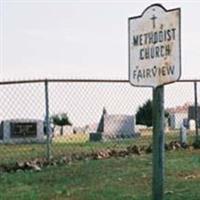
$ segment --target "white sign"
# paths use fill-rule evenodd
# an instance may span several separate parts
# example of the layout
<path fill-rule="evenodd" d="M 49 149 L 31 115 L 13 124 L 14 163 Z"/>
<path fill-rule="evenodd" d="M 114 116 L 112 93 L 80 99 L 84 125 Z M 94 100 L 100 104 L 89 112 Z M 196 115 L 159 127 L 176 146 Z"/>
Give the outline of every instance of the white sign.
<path fill-rule="evenodd" d="M 138 16 L 129 18 L 129 82 L 135 86 L 155 87 L 169 83 L 174 82 L 180 78 L 181 72 L 181 59 L 180 36 L 180 9 L 166 10 L 162 5 L 158 4 L 153 4 L 144 10 L 141 16 Z"/>

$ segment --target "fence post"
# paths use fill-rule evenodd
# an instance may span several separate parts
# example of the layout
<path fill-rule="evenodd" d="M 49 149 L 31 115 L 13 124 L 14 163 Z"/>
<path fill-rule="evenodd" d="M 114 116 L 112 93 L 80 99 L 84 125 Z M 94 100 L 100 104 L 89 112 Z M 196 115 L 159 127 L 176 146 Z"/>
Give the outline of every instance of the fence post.
<path fill-rule="evenodd" d="M 196 141 L 198 141 L 199 140 L 198 135 L 198 124 L 199 126 L 198 121 L 199 123 L 198 116 L 199 118 L 198 113 L 198 109 L 197 94 L 197 83 L 195 80 L 194 85 L 194 97 L 195 103 L 194 101 L 195 105 L 195 127 Z"/>
<path fill-rule="evenodd" d="M 164 86 L 160 86 L 154 89 L 153 90 L 153 173 L 152 188 L 152 192 L 153 200 L 163 200 L 164 198 Z"/>
<path fill-rule="evenodd" d="M 46 154 L 48 162 L 49 160 L 50 162 L 51 155 L 51 151 L 50 136 L 51 132 L 50 127 L 49 112 L 49 102 L 48 87 L 48 80 L 46 79 L 44 83 L 45 83 L 45 119 L 46 131 L 47 139 L 46 141 L 47 147 L 46 151 L 47 150 Z"/>

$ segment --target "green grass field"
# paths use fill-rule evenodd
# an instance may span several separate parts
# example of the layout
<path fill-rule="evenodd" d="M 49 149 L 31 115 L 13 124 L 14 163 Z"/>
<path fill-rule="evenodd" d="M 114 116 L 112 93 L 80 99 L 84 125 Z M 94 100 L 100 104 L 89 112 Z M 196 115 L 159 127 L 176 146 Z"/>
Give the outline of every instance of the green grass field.
<path fill-rule="evenodd" d="M 28 171 L 24 171 L 20 170 L 16 172 L 0 174 L 0 200 L 57 200 L 111 200 L 147 200 L 151 199 L 151 181 L 152 161 L 151 163 L 152 154 L 144 154 L 139 156 L 133 155 L 124 158 L 120 157 L 103 160 L 95 160 L 75 161 L 70 164 L 66 165 L 49 166 L 44 168 L 40 172 Z M 200 150 L 183 150 L 179 150 L 166 152 L 166 168 L 165 191 L 166 200 L 180 200 L 185 199 L 196 200 L 200 199 Z M 115 141 L 103 142 L 90 142 L 81 135 L 77 135 L 73 138 L 64 140 L 55 140 L 52 144 L 52 153 L 55 158 L 65 155 L 69 155 L 75 153 L 88 153 L 109 148 L 114 149 L 122 149 L 134 144 L 141 145 L 149 145 L 151 142 L 151 136 L 148 135 L 133 139 L 127 139 Z M 0 164 L 11 163 L 18 161 L 24 161 L 36 158 L 46 157 L 46 144 L 4 145 L 0 144 Z M 178 140 L 178 134 L 171 133 L 166 136 L 166 142 Z M 190 144 L 195 139 L 193 134 L 188 138 Z"/>
<path fill-rule="evenodd" d="M 149 134 L 136 138 L 116 140 L 112 141 L 104 142 L 88 142 L 88 136 L 84 134 L 77 134 L 75 135 L 70 135 L 66 137 L 56 138 L 53 141 L 51 145 L 51 150 L 52 156 L 56 158 L 67 155 L 83 153 L 91 153 L 91 152 L 109 148 L 114 149 L 121 149 L 125 148 L 130 145 L 148 145 L 152 143 L 152 138 Z M 9 144 L 3 145 L 5 144 L 0 144 L 0 164 L 14 163 L 18 161 L 25 161 L 37 158 L 42 158 L 46 157 L 47 153 L 46 148 L 47 150 L 47 144 Z M 176 133 L 170 133 L 166 135 L 166 142 L 174 141 L 179 139 L 178 134 Z M 194 139 L 194 135 L 192 132 L 188 138 L 188 143 L 192 143 Z"/>
<path fill-rule="evenodd" d="M 13 173 L 3 173 L 0 177 L 0 199 L 3 200 L 151 200 L 151 178 L 152 164 L 151 160 L 152 154 L 138 156 L 136 155 L 123 158 L 113 158 L 105 160 L 98 160 L 78 161 L 69 165 L 55 166 L 48 167 L 39 172 L 27 171 L 20 171 Z M 181 200 L 185 199 L 190 200 L 196 200 L 200 199 L 200 150 L 179 150 L 175 151 L 166 152 L 166 168 L 165 191 L 166 200 Z"/>

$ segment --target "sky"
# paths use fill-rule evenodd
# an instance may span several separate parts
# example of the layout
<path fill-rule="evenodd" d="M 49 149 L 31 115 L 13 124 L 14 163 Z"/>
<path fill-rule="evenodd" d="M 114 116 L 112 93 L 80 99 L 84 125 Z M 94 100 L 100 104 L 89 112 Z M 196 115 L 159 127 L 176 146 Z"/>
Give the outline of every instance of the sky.
<path fill-rule="evenodd" d="M 42 79 L 45 78 L 73 78 L 102 79 L 124 79 L 128 80 L 128 17 L 141 15 L 145 8 L 154 3 L 159 3 L 152 1 L 108 1 L 59 0 L 0 0 L 0 80 Z M 98 122 L 104 106 L 110 114 L 127 114 L 134 115 L 139 107 L 149 98 L 152 98 L 152 90 L 149 88 L 136 88 L 127 83 L 125 84 L 93 84 L 63 83 L 61 84 L 51 83 L 49 87 L 50 109 L 50 115 L 63 112 L 68 113 L 75 125 L 83 125 Z M 199 10 L 200 1 L 159 1 L 166 9 L 181 8 L 181 34 L 182 74 L 181 79 L 200 79 L 199 61 L 200 53 L 199 47 L 200 43 L 199 37 L 200 33 L 200 28 L 199 24 L 200 14 Z M 29 84 L 27 85 L 14 85 L 2 86 L 0 92 L 0 120 L 18 118 L 33 118 L 44 119 L 45 114 L 44 97 L 44 84 Z M 181 105 L 187 102 L 193 102 L 193 83 L 176 83 L 165 86 L 165 107 L 171 107 Z"/>
<path fill-rule="evenodd" d="M 29 79 L 46 78 L 90 78 L 119 79 L 128 79 L 128 17 L 140 15 L 147 6 L 159 2 L 150 0 L 130 1 L 92 0 L 91 1 L 77 0 L 0 0 L 0 20 L 1 24 L 0 28 L 0 80 L 7 80 Z M 182 74 L 181 79 L 200 79 L 199 61 L 200 53 L 200 39 L 199 41 L 200 29 L 199 23 L 200 15 L 200 1 L 180 1 L 158 1 L 167 9 L 181 7 L 181 34 Z"/>

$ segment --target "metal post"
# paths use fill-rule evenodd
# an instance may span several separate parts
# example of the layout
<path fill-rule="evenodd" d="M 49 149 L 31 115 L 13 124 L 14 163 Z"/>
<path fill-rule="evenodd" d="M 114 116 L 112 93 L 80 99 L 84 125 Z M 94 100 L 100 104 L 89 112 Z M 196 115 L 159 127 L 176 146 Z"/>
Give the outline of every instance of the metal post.
<path fill-rule="evenodd" d="M 153 175 L 152 188 L 153 200 L 163 200 L 164 196 L 164 86 L 160 86 L 154 89 L 153 90 Z"/>
<path fill-rule="evenodd" d="M 198 120 L 199 122 L 198 117 L 198 110 L 197 95 L 197 83 L 195 80 L 194 85 L 194 97 L 195 103 L 194 101 L 195 105 L 195 128 L 196 140 L 197 142 L 199 138 L 198 137 Z"/>
<path fill-rule="evenodd" d="M 51 153 L 50 140 L 50 136 L 51 132 L 50 127 L 49 112 L 49 103 L 48 88 L 48 80 L 45 80 L 45 114 L 46 112 L 45 121 L 46 128 L 47 142 L 46 140 L 47 144 L 46 142 L 47 146 L 47 160 L 49 161 L 51 157 Z"/>

